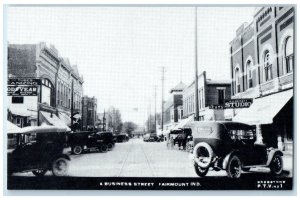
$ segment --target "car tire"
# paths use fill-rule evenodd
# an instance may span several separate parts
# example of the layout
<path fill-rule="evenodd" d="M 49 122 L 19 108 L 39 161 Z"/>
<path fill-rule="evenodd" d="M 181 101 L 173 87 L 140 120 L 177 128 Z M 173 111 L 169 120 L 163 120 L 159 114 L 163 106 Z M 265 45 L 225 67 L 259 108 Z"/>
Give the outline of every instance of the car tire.
<path fill-rule="evenodd" d="M 272 159 L 270 166 L 271 173 L 275 175 L 280 175 L 282 173 L 283 169 L 283 163 L 282 156 L 278 154 L 275 154 Z"/>
<path fill-rule="evenodd" d="M 46 169 L 43 169 L 39 170 L 33 170 L 32 173 L 37 177 L 43 177 L 46 173 L 48 170 Z"/>
<path fill-rule="evenodd" d="M 234 155 L 232 156 L 231 156 L 228 162 L 226 169 L 227 174 L 229 178 L 233 178 L 237 179 L 240 178 L 241 174 L 242 171 L 241 166 L 242 165 L 240 160 L 238 156 Z"/>
<path fill-rule="evenodd" d="M 214 156 L 214 152 L 210 145 L 204 142 L 201 142 L 197 144 L 194 149 L 193 154 L 196 157 L 194 158 L 200 160 L 196 163 L 202 168 L 208 168 L 211 163 Z"/>
<path fill-rule="evenodd" d="M 104 153 L 106 153 L 108 150 L 108 146 L 107 145 L 103 145 L 100 147 L 100 151 Z"/>
<path fill-rule="evenodd" d="M 113 149 L 114 145 L 111 143 L 110 142 L 107 146 L 109 151 L 111 151 Z"/>
<path fill-rule="evenodd" d="M 67 174 L 68 169 L 69 165 L 68 160 L 64 158 L 59 158 L 55 160 L 52 164 L 52 172 L 54 176 L 66 176 Z"/>
<path fill-rule="evenodd" d="M 73 147 L 72 148 L 72 153 L 76 155 L 80 155 L 83 151 L 83 150 L 82 146 L 78 145 Z"/>
<path fill-rule="evenodd" d="M 199 164 L 195 163 L 194 162 L 194 167 L 196 174 L 200 177 L 205 177 L 208 172 L 209 168 L 203 168 L 197 165 Z"/>

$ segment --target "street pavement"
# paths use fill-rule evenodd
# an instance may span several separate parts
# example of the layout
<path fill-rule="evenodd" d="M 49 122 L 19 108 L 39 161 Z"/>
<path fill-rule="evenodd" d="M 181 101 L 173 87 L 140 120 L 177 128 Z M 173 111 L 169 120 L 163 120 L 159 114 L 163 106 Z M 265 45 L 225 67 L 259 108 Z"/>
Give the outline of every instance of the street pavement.
<path fill-rule="evenodd" d="M 114 150 L 103 153 L 97 151 L 86 153 L 79 155 L 70 155 L 71 159 L 70 164 L 69 162 L 68 176 L 81 177 L 198 177 L 194 171 L 191 154 L 185 151 L 176 149 L 170 150 L 166 148 L 166 142 L 143 142 L 142 138 L 135 138 L 137 139 L 132 139 L 125 143 L 116 143 Z M 285 155 L 283 158 L 284 162 L 284 172 L 282 176 L 287 177 L 285 176 L 291 177 L 292 175 L 291 171 L 292 167 L 292 156 Z M 260 175 L 264 176 L 269 173 L 269 168 L 254 168 L 249 173 L 244 172 L 244 176 Z M 207 175 L 209 177 L 223 177 L 227 176 L 226 171 L 222 170 L 218 172 L 214 171 L 209 171 Z M 17 176 L 33 176 L 31 172 L 27 173 L 16 173 Z M 52 175 L 52 172 L 47 172 L 46 176 Z M 64 151 L 70 154 L 70 150 L 69 148 Z"/>

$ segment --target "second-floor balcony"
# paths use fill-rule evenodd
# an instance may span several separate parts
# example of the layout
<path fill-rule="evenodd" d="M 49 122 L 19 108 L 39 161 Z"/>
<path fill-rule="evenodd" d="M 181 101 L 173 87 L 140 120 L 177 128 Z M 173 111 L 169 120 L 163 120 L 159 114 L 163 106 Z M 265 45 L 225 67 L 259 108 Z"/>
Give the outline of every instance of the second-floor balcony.
<path fill-rule="evenodd" d="M 284 88 L 293 87 L 293 73 L 291 72 L 292 73 L 288 73 L 280 77 L 279 78 L 279 84 L 281 88 Z"/>

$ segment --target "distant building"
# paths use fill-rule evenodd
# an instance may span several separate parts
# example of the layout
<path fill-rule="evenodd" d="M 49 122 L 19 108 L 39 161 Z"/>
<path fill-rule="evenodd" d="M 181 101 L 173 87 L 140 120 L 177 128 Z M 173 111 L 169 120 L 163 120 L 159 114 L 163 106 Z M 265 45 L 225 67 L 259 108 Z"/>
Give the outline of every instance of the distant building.
<path fill-rule="evenodd" d="M 182 108 L 183 101 L 182 103 L 183 94 L 182 96 L 183 91 L 186 86 L 184 83 L 180 82 L 180 83 L 170 90 L 170 94 L 171 94 L 169 98 L 164 104 L 164 130 L 168 130 L 176 125 L 182 117 L 183 113 Z"/>
<path fill-rule="evenodd" d="M 215 80 L 207 79 L 205 70 L 198 77 L 198 93 L 199 115 L 200 121 L 207 120 L 224 120 L 224 110 L 217 107 L 219 106 L 223 106 L 225 99 L 230 99 L 231 93 L 231 87 L 230 80 Z M 194 81 L 187 87 L 186 87 L 183 93 L 183 118 L 187 118 L 195 115 L 195 81 Z"/>
<path fill-rule="evenodd" d="M 291 6 L 279 7 L 270 7 L 257 8 L 253 18 L 253 22 L 248 25 L 244 24 L 238 28 L 235 38 L 231 41 L 230 46 L 232 99 L 250 98 L 254 99 L 252 105 L 247 109 L 235 109 L 232 117 L 234 121 L 239 121 L 251 124 L 256 125 L 259 140 L 268 145 L 286 150 L 292 151 L 293 129 L 293 114 L 294 110 L 293 103 L 293 76 L 295 60 L 294 54 L 295 40 L 295 8 Z"/>
<path fill-rule="evenodd" d="M 97 122 L 97 100 L 95 97 L 91 97 L 85 96 L 82 99 L 82 130 L 86 131 L 87 130 L 94 130 L 96 126 Z"/>
<path fill-rule="evenodd" d="M 41 84 L 38 91 L 38 96 L 8 97 L 8 107 L 9 111 L 13 117 L 13 121 L 20 126 L 35 125 L 39 125 L 43 123 L 54 125 L 62 122 L 68 126 L 71 126 L 71 105 L 72 81 L 74 84 L 74 101 L 73 99 L 74 109 L 77 114 L 77 118 L 80 118 L 81 112 L 81 98 L 83 94 L 83 79 L 79 74 L 77 66 L 71 65 L 68 59 L 60 56 L 58 50 L 52 45 L 49 46 L 42 42 L 38 44 L 9 44 L 8 49 L 8 78 L 37 78 L 41 80 Z"/>
<path fill-rule="evenodd" d="M 106 131 L 106 119 L 105 112 L 103 113 L 97 113 L 97 117 L 96 126 L 97 130 L 102 131 Z"/>

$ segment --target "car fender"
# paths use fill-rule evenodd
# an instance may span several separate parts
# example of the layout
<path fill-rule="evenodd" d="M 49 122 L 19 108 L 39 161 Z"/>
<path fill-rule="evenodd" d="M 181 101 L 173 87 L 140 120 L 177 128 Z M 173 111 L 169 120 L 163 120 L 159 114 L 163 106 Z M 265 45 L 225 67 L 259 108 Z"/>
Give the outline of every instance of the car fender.
<path fill-rule="evenodd" d="M 239 151 L 238 150 L 234 150 L 232 151 L 228 154 L 226 156 L 223 161 L 222 166 L 223 169 L 225 170 L 227 167 L 230 157 L 234 155 L 239 155 Z"/>
<path fill-rule="evenodd" d="M 268 154 L 268 159 L 266 163 L 267 166 L 269 166 L 274 156 L 274 155 L 279 154 L 281 156 L 283 156 L 282 150 L 281 152 L 279 149 L 271 149 L 269 153 Z"/>
<path fill-rule="evenodd" d="M 64 158 L 68 160 L 69 162 L 71 160 L 69 156 L 65 154 L 60 154 L 56 156 L 54 160 L 58 159 L 59 158 Z"/>

